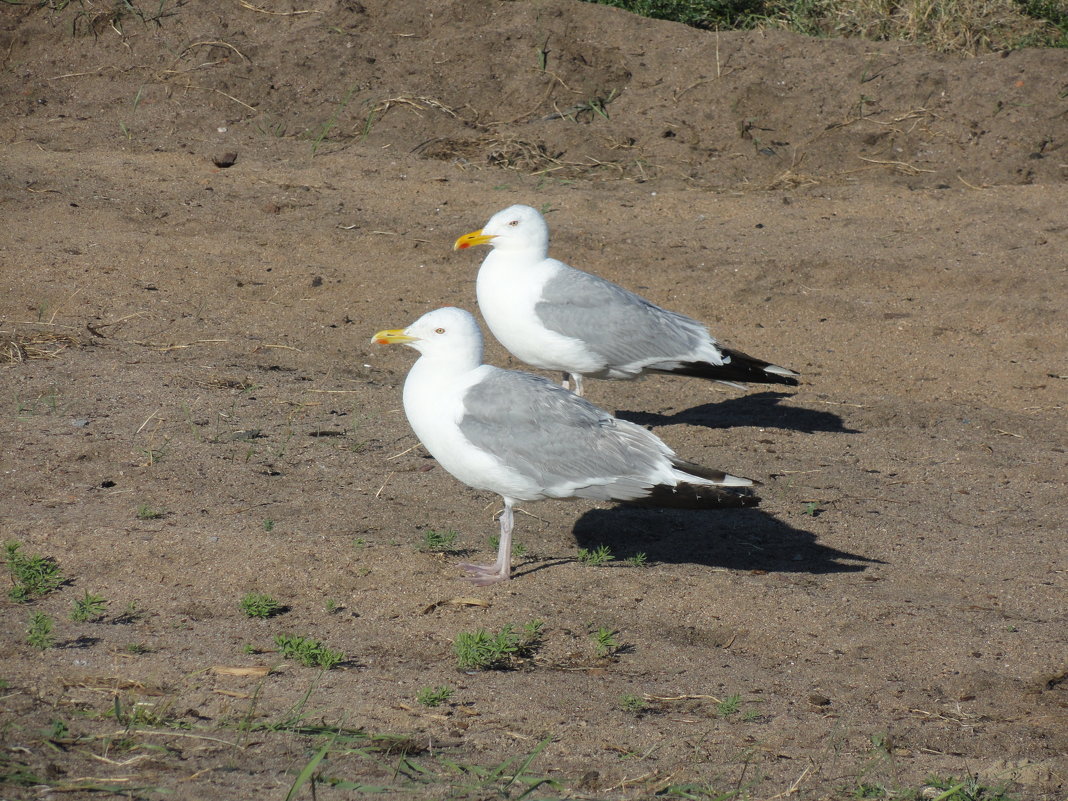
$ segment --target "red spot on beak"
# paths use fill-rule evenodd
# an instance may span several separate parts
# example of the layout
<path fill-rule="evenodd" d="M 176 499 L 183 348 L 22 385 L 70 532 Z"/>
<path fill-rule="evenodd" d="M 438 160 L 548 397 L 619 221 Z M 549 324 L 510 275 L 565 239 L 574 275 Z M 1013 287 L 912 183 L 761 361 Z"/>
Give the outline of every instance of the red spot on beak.
<path fill-rule="evenodd" d="M 458 250 L 459 249 L 466 249 L 470 247 L 470 244 L 466 242 L 463 242 L 457 245 Z"/>

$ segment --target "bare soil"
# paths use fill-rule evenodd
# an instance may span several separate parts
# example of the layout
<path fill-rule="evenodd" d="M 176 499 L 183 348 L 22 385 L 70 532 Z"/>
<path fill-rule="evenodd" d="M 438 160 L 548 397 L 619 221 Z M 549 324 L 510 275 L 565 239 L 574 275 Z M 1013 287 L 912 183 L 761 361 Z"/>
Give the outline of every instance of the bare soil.
<path fill-rule="evenodd" d="M 0 13 L 0 231 L 0 454 L 2 539 L 57 560 L 68 583 L 29 605 L 1 599 L 0 798 L 67 798 L 282 799 L 324 744 L 330 747 L 298 797 L 513 798 L 544 777 L 528 798 L 821 798 L 920 790 L 935 779 L 967 778 L 1025 801 L 1064 799 L 1068 782 L 1065 435 L 1068 217 L 1068 52 L 1027 50 L 970 59 L 936 55 L 910 45 L 810 39 L 778 32 L 708 33 L 571 0 L 445 2 L 324 0 L 260 5 L 193 0 L 122 14 L 84 2 L 56 11 L 4 4 Z M 421 451 L 400 410 L 400 388 L 414 352 L 368 345 L 370 335 L 445 304 L 473 308 L 478 253 L 452 253 L 452 240 L 516 201 L 547 210 L 555 255 L 704 321 L 728 344 L 804 373 L 798 391 L 733 390 L 685 378 L 590 384 L 590 400 L 651 428 L 687 458 L 764 481 L 760 508 L 691 513 L 547 501 L 518 516 L 516 579 L 479 589 L 460 581 L 459 556 L 421 550 L 426 530 L 455 530 L 467 555 L 488 560 L 498 498 L 462 487 Z M 452 647 L 458 633 L 544 621 L 541 647 L 508 670 L 459 672 Z M 327 673 L 280 657 L 276 634 L 312 637 L 348 657 Z M 267 621 L 244 616 L 238 602 L 247 592 L 267 592 L 289 608 Z M 24 634 L 34 611 L 55 619 L 55 648 L 34 649 Z M 75 623 L 68 612 L 88 592 L 108 600 L 102 619 Z M 438 708 L 416 702 L 422 687 L 456 691 Z M 616 559 L 597 568 L 576 557 L 604 543 Z M 590 634 L 604 627 L 621 647 L 599 656 Z M 487 360 L 515 364 L 489 339 Z"/>

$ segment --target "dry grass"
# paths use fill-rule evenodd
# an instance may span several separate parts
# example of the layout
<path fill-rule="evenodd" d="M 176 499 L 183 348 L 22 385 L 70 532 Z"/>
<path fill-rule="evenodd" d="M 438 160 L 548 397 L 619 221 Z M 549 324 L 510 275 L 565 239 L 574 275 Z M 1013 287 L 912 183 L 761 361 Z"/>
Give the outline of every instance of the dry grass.
<path fill-rule="evenodd" d="M 646 179 L 655 171 L 655 167 L 637 158 L 623 160 L 601 161 L 588 157 L 582 161 L 569 161 L 562 158 L 563 154 L 550 151 L 545 144 L 507 135 L 488 135 L 471 139 L 435 138 L 422 143 L 412 151 L 424 157 L 453 162 L 463 167 L 477 168 L 486 166 L 507 169 L 531 175 L 544 176 L 550 175 L 556 178 L 595 177 L 602 176 L 618 179 Z"/>
<path fill-rule="evenodd" d="M 69 347 L 82 345 L 82 341 L 73 335 L 57 333 L 53 331 L 12 331 L 0 330 L 0 364 L 16 364 L 31 360 L 56 358 Z"/>
<path fill-rule="evenodd" d="M 939 51 L 973 54 L 986 51 L 1010 49 L 1024 42 L 1055 42 L 1061 34 L 1049 22 L 1024 15 L 1014 0 L 817 0 L 808 8 L 811 17 L 808 22 L 784 16 L 768 22 L 792 29 L 811 28 L 826 35 L 857 37 L 876 40 L 901 40 L 921 43 Z"/>
<path fill-rule="evenodd" d="M 360 136 L 364 136 L 393 108 L 405 108 L 421 116 L 426 111 L 443 113 L 462 122 L 468 127 L 486 133 L 473 138 L 436 137 L 424 141 L 410 151 L 423 157 L 450 162 L 464 168 L 496 167 L 533 175 L 550 175 L 556 178 L 597 177 L 602 175 L 623 179 L 647 179 L 655 168 L 638 158 L 602 161 L 588 157 L 581 162 L 563 160 L 563 153 L 550 150 L 544 143 L 496 132 L 502 123 L 483 123 L 467 108 L 462 110 L 452 108 L 433 98 L 411 95 L 401 95 L 379 101 L 372 107 Z M 563 117 L 579 111 L 604 114 L 603 108 L 611 97 L 598 101 L 600 112 L 589 102 L 549 117 Z M 609 150 L 632 149 L 634 145 L 615 143 L 607 144 Z"/>

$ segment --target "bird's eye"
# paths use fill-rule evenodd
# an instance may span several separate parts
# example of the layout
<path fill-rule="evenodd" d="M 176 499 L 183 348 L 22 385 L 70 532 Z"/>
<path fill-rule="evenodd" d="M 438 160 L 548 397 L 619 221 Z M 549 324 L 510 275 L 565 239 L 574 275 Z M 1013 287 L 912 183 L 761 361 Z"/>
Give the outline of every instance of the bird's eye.
<path fill-rule="evenodd" d="M 518 225 L 519 224 L 519 220 L 513 220 L 508 223 L 508 225 L 513 227 Z"/>
<path fill-rule="evenodd" d="M 445 333 L 445 328 L 438 327 L 440 328 L 435 329 L 435 333 L 440 335 Z"/>

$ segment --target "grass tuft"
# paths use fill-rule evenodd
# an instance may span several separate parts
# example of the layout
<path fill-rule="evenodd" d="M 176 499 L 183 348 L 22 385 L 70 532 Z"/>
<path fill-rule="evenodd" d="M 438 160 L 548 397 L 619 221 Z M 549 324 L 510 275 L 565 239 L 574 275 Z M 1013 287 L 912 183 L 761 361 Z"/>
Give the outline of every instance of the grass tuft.
<path fill-rule="evenodd" d="M 454 642 L 454 652 L 457 658 L 459 668 L 463 670 L 475 669 L 480 670 L 496 669 L 501 670 L 515 667 L 518 661 L 532 657 L 541 644 L 542 621 L 535 620 L 527 623 L 517 632 L 512 624 L 507 624 L 496 634 L 491 634 L 483 628 L 473 632 L 460 632 Z"/>
<path fill-rule="evenodd" d="M 26 642 L 32 646 L 42 650 L 46 650 L 54 645 L 53 629 L 54 625 L 52 618 L 42 612 L 36 612 L 31 615 L 29 625 L 26 631 Z"/>
<path fill-rule="evenodd" d="M 10 541 L 5 544 L 5 559 L 13 585 L 8 594 L 12 601 L 22 603 L 37 599 L 54 591 L 65 581 L 56 559 L 38 555 L 28 556 L 20 552 L 21 544 L 16 541 Z"/>
<path fill-rule="evenodd" d="M 314 157 L 322 144 L 328 137 L 333 129 L 337 126 L 339 118 L 346 108 L 355 92 L 359 88 L 359 84 L 353 84 L 344 96 L 339 102 L 328 120 L 321 125 L 317 133 L 313 138 L 311 152 Z"/>
<path fill-rule="evenodd" d="M 137 518 L 143 520 L 149 520 L 164 518 L 165 512 L 155 509 L 147 504 L 141 504 L 137 507 L 136 514 Z"/>
<path fill-rule="evenodd" d="M 84 597 L 73 601 L 70 619 L 75 622 L 85 622 L 98 620 L 103 617 L 108 603 L 103 597 L 85 591 Z"/>
<path fill-rule="evenodd" d="M 608 546 L 603 544 L 592 550 L 584 548 L 580 549 L 578 555 L 578 560 L 583 564 L 589 566 L 600 566 L 610 562 L 614 558 Z"/>
<path fill-rule="evenodd" d="M 633 694 L 623 694 L 620 698 L 619 705 L 622 710 L 638 715 L 648 710 L 649 705 L 641 696 Z"/>
<path fill-rule="evenodd" d="M 422 705 L 428 707 L 436 707 L 448 701 L 456 691 L 446 686 L 439 686 L 437 687 L 425 687 L 420 690 L 417 696 L 417 701 Z"/>
<path fill-rule="evenodd" d="M 420 550 L 427 552 L 453 553 L 458 549 L 454 546 L 458 538 L 458 532 L 454 530 L 440 531 L 429 529 L 423 532 L 423 540 Z"/>
<path fill-rule="evenodd" d="M 483 798 L 520 799 L 532 798 L 532 793 L 543 785 L 555 788 L 559 786 L 554 780 L 528 773 L 528 768 L 554 738 L 550 735 L 540 741 L 536 747 L 523 758 L 510 758 L 495 766 L 487 767 L 460 764 L 443 757 L 439 761 L 461 778 L 454 785 L 450 798 Z M 558 796 L 538 796 L 545 798 Z M 410 767 L 417 767 L 409 762 Z"/>
<path fill-rule="evenodd" d="M 717 703 L 716 708 L 717 715 L 722 718 L 726 718 L 736 713 L 741 709 L 742 703 L 742 698 L 740 694 L 735 694 L 727 697 Z"/>
<path fill-rule="evenodd" d="M 611 657 L 617 655 L 623 646 L 616 637 L 619 632 L 607 627 L 601 627 L 591 634 L 595 649 L 598 657 L 605 658 Z"/>
<path fill-rule="evenodd" d="M 269 618 L 287 611 L 287 607 L 268 595 L 260 593 L 248 593 L 241 600 L 239 605 L 241 609 L 247 616 L 257 618 Z"/>
<path fill-rule="evenodd" d="M 289 635 L 277 635 L 274 639 L 275 645 L 282 656 L 288 659 L 293 659 L 308 667 L 318 667 L 324 670 L 329 670 L 346 660 L 344 652 L 332 650 L 313 639 Z"/>

